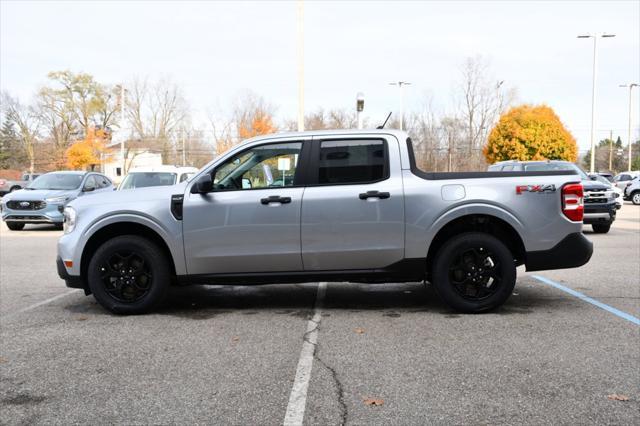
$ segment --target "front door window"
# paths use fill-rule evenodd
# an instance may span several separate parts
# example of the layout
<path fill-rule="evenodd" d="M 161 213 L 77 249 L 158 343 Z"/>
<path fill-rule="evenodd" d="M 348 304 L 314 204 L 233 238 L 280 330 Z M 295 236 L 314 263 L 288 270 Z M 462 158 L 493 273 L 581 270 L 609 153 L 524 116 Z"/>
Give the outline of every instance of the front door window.
<path fill-rule="evenodd" d="M 262 145 L 251 148 L 232 157 L 215 170 L 213 179 L 215 191 L 221 191 L 274 188 L 281 187 L 290 187 L 294 185 L 294 178 L 298 160 L 302 147 L 302 142 L 282 143 Z"/>

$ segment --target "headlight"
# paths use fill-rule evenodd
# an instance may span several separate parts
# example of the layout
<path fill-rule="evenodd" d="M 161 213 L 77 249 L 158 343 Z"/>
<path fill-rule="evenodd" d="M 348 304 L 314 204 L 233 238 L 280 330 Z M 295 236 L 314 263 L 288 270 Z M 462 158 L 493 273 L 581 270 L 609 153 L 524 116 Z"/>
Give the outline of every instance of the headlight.
<path fill-rule="evenodd" d="M 76 223 L 77 215 L 76 211 L 72 208 L 67 206 L 64 210 L 64 231 L 65 233 L 69 233 L 73 231 L 75 227 Z"/>
<path fill-rule="evenodd" d="M 56 196 L 58 197 L 53 197 L 47 198 L 44 200 L 48 203 L 63 203 L 67 201 L 68 201 L 69 197 L 67 196 Z"/>

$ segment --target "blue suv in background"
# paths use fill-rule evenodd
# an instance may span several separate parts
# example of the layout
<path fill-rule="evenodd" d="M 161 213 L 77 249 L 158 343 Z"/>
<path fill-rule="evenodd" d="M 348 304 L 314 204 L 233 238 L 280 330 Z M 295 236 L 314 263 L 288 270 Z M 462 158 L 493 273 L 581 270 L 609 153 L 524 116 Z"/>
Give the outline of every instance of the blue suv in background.
<path fill-rule="evenodd" d="M 100 173 L 77 171 L 60 171 L 45 174 L 32 181 L 28 186 L 21 190 L 15 191 L 3 197 L 0 203 L 2 219 L 10 230 L 22 230 L 26 224 L 31 223 L 37 224 L 46 223 L 55 225 L 57 229 L 62 229 L 64 220 L 63 213 L 64 206 L 72 200 L 78 197 L 96 193 L 115 190 L 110 179 Z"/>

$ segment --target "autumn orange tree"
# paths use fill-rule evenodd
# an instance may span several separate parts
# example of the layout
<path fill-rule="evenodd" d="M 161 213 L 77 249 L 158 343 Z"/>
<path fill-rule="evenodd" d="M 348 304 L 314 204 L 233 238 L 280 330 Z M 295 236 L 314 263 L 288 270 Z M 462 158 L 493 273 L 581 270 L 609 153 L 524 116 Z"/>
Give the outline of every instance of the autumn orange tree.
<path fill-rule="evenodd" d="M 575 162 L 577 158 L 577 145 L 575 139 L 562 123 L 551 107 L 544 105 L 535 106 L 531 105 L 522 105 L 511 109 L 501 116 L 498 122 L 489 134 L 488 141 L 483 150 L 484 155 L 489 163 L 506 160 L 563 160 Z"/>
<path fill-rule="evenodd" d="M 67 166 L 72 169 L 79 170 L 87 169 L 91 165 L 100 163 L 101 154 L 106 151 L 106 142 L 109 135 L 102 129 L 96 129 L 92 127 L 88 128 L 84 139 L 71 145 L 66 151 Z"/>

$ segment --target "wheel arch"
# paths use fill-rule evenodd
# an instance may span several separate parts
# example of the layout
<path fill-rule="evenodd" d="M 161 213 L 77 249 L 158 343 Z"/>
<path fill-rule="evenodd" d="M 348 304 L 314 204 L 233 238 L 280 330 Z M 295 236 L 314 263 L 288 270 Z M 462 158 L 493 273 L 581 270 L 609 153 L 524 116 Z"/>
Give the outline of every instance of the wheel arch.
<path fill-rule="evenodd" d="M 523 240 L 514 226 L 505 220 L 494 215 L 483 213 L 476 214 L 467 214 L 452 219 L 438 229 L 428 248 L 427 255 L 427 273 L 429 280 L 433 261 L 439 249 L 451 238 L 456 235 L 467 232 L 483 232 L 495 236 L 507 245 L 513 254 L 517 265 L 524 264 L 526 259 L 526 251 Z"/>
<path fill-rule="evenodd" d="M 136 235 L 147 239 L 153 242 L 163 251 L 167 258 L 173 278 L 176 276 L 176 267 L 174 259 L 168 244 L 165 240 L 157 231 L 146 225 L 138 222 L 130 221 L 117 221 L 106 225 L 96 230 L 89 238 L 85 244 L 82 252 L 80 266 L 80 275 L 84 278 L 85 291 L 89 292 L 87 281 L 87 269 L 92 255 L 100 245 L 112 238 L 124 235 Z"/>

